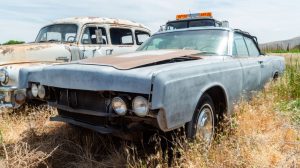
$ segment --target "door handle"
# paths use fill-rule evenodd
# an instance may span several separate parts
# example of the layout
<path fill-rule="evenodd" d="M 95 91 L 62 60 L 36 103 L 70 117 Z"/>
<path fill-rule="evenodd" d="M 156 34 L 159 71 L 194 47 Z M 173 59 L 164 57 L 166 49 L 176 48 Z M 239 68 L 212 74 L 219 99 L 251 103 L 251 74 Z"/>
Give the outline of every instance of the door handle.
<path fill-rule="evenodd" d="M 60 61 L 69 62 L 69 58 L 65 57 L 58 57 L 57 56 L 56 61 Z"/>

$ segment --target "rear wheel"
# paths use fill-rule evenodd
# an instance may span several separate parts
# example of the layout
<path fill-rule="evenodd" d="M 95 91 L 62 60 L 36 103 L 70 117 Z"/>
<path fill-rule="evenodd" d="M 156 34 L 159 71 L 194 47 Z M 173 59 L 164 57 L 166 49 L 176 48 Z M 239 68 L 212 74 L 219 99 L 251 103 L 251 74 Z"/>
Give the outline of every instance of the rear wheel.
<path fill-rule="evenodd" d="M 201 98 L 194 113 L 192 121 L 188 122 L 186 126 L 186 135 L 188 139 L 193 140 L 194 140 L 198 139 L 202 141 L 207 145 L 211 143 L 215 133 L 215 129 L 216 119 L 215 114 L 216 114 L 213 102 L 211 98 L 208 94 L 204 94 Z"/>

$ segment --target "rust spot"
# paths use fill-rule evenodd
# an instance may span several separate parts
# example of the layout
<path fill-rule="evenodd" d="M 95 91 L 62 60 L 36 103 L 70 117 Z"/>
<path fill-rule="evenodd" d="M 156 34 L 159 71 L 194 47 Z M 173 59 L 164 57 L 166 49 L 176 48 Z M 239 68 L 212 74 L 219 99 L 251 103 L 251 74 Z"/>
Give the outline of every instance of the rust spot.
<path fill-rule="evenodd" d="M 2 49 L 0 48 L 1 53 L 4 55 L 8 53 L 11 53 L 15 50 L 12 48 L 8 48 Z"/>
<path fill-rule="evenodd" d="M 91 20 L 96 19 L 98 18 L 96 17 L 90 17 L 92 16 L 88 17 L 88 19 L 93 19 Z"/>
<path fill-rule="evenodd" d="M 67 51 L 71 54 L 72 54 L 71 51 L 70 47 L 68 46 L 64 46 Z"/>
<path fill-rule="evenodd" d="M 44 46 L 34 46 L 29 48 L 28 50 L 40 50 L 51 47 L 47 45 L 42 45 Z"/>

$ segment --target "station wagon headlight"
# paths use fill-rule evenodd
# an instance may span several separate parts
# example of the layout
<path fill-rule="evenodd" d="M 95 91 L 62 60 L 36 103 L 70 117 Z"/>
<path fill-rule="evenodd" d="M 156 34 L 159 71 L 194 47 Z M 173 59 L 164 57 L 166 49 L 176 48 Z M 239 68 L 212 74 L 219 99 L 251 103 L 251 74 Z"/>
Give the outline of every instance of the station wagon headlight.
<path fill-rule="evenodd" d="M 133 99 L 132 104 L 133 111 L 137 116 L 144 117 L 147 115 L 148 115 L 149 109 L 149 104 L 147 99 L 141 96 L 138 96 Z"/>
<path fill-rule="evenodd" d="M 38 88 L 38 97 L 42 99 L 44 99 L 46 95 L 46 91 L 44 86 L 43 85 L 39 85 Z"/>
<path fill-rule="evenodd" d="M 122 116 L 126 114 L 127 110 L 127 105 L 125 101 L 125 100 L 120 97 L 114 97 L 112 100 L 112 107 L 113 109 L 117 114 Z"/>
<path fill-rule="evenodd" d="M 5 85 L 8 84 L 9 80 L 9 76 L 7 71 L 5 69 L 1 69 L 0 72 L 0 81 L 1 85 Z"/>
<path fill-rule="evenodd" d="M 32 84 L 31 87 L 31 92 L 33 96 L 33 97 L 37 97 L 38 95 L 38 90 L 39 92 L 38 87 L 36 84 Z"/>

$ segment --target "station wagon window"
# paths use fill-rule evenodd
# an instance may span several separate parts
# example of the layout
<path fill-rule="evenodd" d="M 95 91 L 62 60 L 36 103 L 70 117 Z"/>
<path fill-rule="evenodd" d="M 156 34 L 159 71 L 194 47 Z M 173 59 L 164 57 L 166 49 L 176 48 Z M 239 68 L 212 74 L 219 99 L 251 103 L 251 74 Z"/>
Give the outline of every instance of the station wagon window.
<path fill-rule="evenodd" d="M 247 56 L 245 57 L 249 56 L 248 50 L 243 36 L 239 34 L 235 34 L 234 37 L 233 53 L 234 56 Z"/>
<path fill-rule="evenodd" d="M 135 33 L 137 45 L 140 45 L 147 40 L 150 36 L 150 34 L 146 32 L 138 30 L 136 30 Z"/>
<path fill-rule="evenodd" d="M 105 28 L 93 26 L 94 27 L 86 27 L 82 36 L 81 43 L 84 44 L 106 44 L 108 43 L 107 38 L 107 36 Z M 97 29 L 101 29 L 102 33 L 102 43 L 101 41 L 97 43 L 96 31 Z"/>
<path fill-rule="evenodd" d="M 39 33 L 36 39 L 36 42 L 75 42 L 76 40 L 78 26 L 74 24 L 54 24 L 42 28 Z"/>
<path fill-rule="evenodd" d="M 247 38 L 249 37 L 244 37 L 246 42 L 247 48 L 248 46 L 249 55 L 252 56 L 258 56 L 260 55 L 259 50 L 258 50 L 256 45 L 253 40 L 254 39 Z"/>
<path fill-rule="evenodd" d="M 133 34 L 131 30 L 130 29 L 118 28 L 111 28 L 110 31 L 111 40 L 113 45 L 131 45 L 135 44 L 133 42 Z"/>

